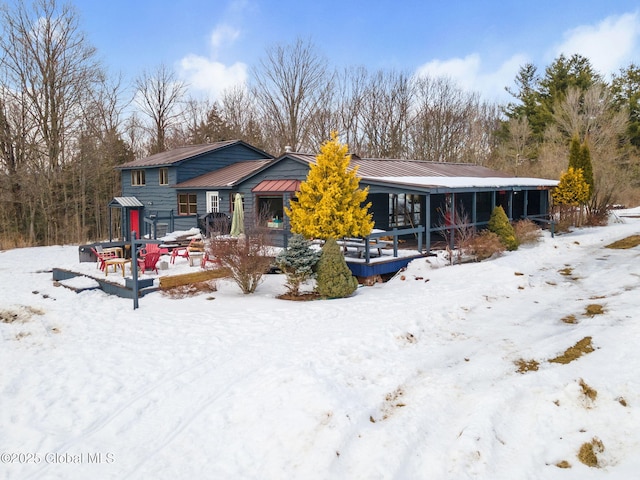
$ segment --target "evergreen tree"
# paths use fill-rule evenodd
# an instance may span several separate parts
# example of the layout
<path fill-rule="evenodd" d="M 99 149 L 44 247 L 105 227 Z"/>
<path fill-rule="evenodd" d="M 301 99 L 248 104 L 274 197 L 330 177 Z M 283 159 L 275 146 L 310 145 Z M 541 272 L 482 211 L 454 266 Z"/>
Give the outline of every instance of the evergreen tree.
<path fill-rule="evenodd" d="M 614 96 L 616 107 L 620 110 L 626 109 L 629 115 L 627 131 L 631 144 L 640 147 L 640 65 L 631 63 L 627 68 L 621 69 L 619 74 L 613 76 L 611 84 L 611 89 Z"/>
<path fill-rule="evenodd" d="M 569 154 L 569 167 L 576 169 L 581 167 L 581 146 L 580 141 L 577 135 L 574 135 L 570 141 Z"/>
<path fill-rule="evenodd" d="M 292 232 L 301 234 L 308 238 L 335 239 L 347 236 L 367 236 L 373 228 L 372 215 L 367 212 L 372 203 L 364 204 L 369 189 L 360 189 L 357 168 L 349 169 L 350 158 L 347 145 L 341 144 L 337 137 L 337 132 L 332 132 L 331 139 L 323 144 L 316 159 L 316 164 L 312 165 L 306 179 L 300 186 L 300 190 L 297 196 L 297 202 L 292 202 L 290 208 L 286 208 L 285 212 L 289 216 Z"/>
<path fill-rule="evenodd" d="M 583 180 L 587 183 L 589 190 L 587 200 L 593 195 L 594 184 L 593 169 L 591 159 L 590 149 L 586 142 L 581 144 L 577 136 L 574 136 L 571 141 L 570 145 L 569 160 L 569 167 L 582 172 Z"/>
<path fill-rule="evenodd" d="M 578 219 L 578 212 L 576 207 L 581 207 L 588 201 L 590 188 L 583 175 L 583 170 L 580 168 L 569 167 L 567 171 L 562 174 L 558 185 L 554 190 L 552 194 L 553 201 L 558 207 L 560 215 L 561 221 L 569 221 L 574 225 L 578 225 L 581 223 Z M 580 208 L 580 217 L 582 213 L 582 208 Z"/>
<path fill-rule="evenodd" d="M 285 274 L 287 279 L 287 287 L 290 293 L 294 295 L 299 295 L 299 289 L 302 284 L 315 276 L 313 269 L 318 262 L 320 257 L 320 252 L 312 249 L 309 241 L 299 234 L 295 234 L 291 238 L 287 249 L 280 252 L 276 258 L 276 262 Z"/>
<path fill-rule="evenodd" d="M 590 149 L 586 141 L 581 145 L 580 163 L 580 167 L 582 171 L 583 177 L 589 188 L 587 200 L 590 199 L 593 194 L 594 190 L 594 180 Z"/>
<path fill-rule="evenodd" d="M 576 169 L 570 166 L 567 171 L 562 173 L 558 186 L 553 190 L 552 197 L 555 204 L 562 206 L 568 206 L 575 207 L 585 204 L 589 197 L 589 185 L 585 180 L 583 174 L 582 169 Z"/>
<path fill-rule="evenodd" d="M 488 229 L 498 235 L 499 239 L 506 249 L 510 251 L 517 250 L 518 244 L 514 229 L 509 220 L 502 206 L 496 206 L 492 212 L 488 224 Z"/>
<path fill-rule="evenodd" d="M 356 278 L 352 274 L 346 263 L 344 256 L 340 248 L 335 239 L 329 237 L 322 249 L 322 253 L 318 263 L 317 284 L 317 290 L 320 295 L 325 298 L 342 298 L 347 297 L 353 294 L 357 288 L 358 283 Z"/>

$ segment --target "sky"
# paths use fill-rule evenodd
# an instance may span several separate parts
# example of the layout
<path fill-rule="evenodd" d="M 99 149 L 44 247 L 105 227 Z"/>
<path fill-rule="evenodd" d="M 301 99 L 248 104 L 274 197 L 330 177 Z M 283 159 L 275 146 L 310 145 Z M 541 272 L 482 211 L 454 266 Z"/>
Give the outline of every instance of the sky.
<path fill-rule="evenodd" d="M 536 2 L 463 0 L 446 2 L 430 0 L 388 1 L 341 1 L 305 2 L 289 0 L 177 0 L 113 0 L 106 2 L 74 0 L 80 19 L 80 25 L 110 71 L 123 73 L 126 79 L 134 78 L 145 70 L 151 71 L 162 63 L 172 67 L 196 95 L 207 95 L 215 99 L 224 88 L 247 81 L 251 68 L 258 65 L 268 47 L 291 44 L 297 39 L 309 40 L 334 67 L 364 66 L 371 70 L 388 69 L 450 77 L 465 89 L 482 93 L 487 100 L 504 101 L 510 99 L 504 87 L 511 86 L 520 66 L 530 62 L 542 70 L 561 54 L 579 53 L 589 58 L 596 70 L 607 76 L 640 59 L 640 8 L 635 0 L 590 1 L 566 0 L 541 0 Z"/>

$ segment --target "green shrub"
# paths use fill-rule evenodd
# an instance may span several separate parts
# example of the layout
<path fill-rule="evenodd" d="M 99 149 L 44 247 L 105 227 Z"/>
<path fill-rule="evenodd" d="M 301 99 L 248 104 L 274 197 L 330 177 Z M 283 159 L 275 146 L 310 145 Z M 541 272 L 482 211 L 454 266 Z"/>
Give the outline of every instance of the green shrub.
<path fill-rule="evenodd" d="M 500 240 L 507 250 L 512 251 L 518 249 L 518 242 L 516 238 L 514 229 L 504 211 L 503 206 L 496 206 L 493 210 L 488 225 L 488 229 L 497 234 Z"/>
<path fill-rule="evenodd" d="M 276 263 L 286 276 L 287 280 L 286 286 L 292 295 L 299 295 L 300 286 L 305 282 L 315 276 L 314 268 L 318 261 L 320 256 L 320 252 L 312 249 L 309 241 L 299 234 L 294 234 L 290 240 L 287 249 L 280 252 L 276 259 Z"/>
<path fill-rule="evenodd" d="M 345 259 L 335 239 L 328 239 L 322 249 L 322 253 L 317 266 L 317 290 L 320 295 L 325 298 L 342 298 L 347 297 L 353 294 L 357 288 L 358 284 L 357 280 L 352 274 L 346 263 Z"/>

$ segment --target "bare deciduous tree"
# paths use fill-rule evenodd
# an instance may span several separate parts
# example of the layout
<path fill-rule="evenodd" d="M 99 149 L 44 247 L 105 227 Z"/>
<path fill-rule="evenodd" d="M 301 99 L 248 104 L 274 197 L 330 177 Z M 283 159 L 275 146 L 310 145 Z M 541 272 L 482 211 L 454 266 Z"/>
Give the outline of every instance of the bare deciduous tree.
<path fill-rule="evenodd" d="M 230 131 L 231 137 L 235 139 L 241 139 L 259 148 L 267 150 L 269 149 L 266 142 L 256 105 L 247 89 L 243 86 L 237 86 L 224 91 L 221 100 L 221 113 Z"/>
<path fill-rule="evenodd" d="M 20 175 L 32 175 L 31 181 L 20 192 L 29 197 L 23 204 L 28 211 L 26 215 L 31 241 L 50 243 L 81 235 L 67 213 L 79 186 L 73 169 L 74 150 L 80 130 L 82 115 L 82 105 L 101 71 L 95 60 L 95 49 L 89 45 L 79 28 L 77 14 L 70 5 L 60 5 L 54 0 L 36 0 L 29 6 L 20 0 L 11 6 L 3 5 L 0 11 L 3 33 L 0 39 L 0 49 L 2 53 L 2 73 L 5 84 L 5 102 L 15 106 L 21 117 L 18 121 L 19 135 L 24 135 L 29 143 L 21 151 L 24 155 Z"/>
<path fill-rule="evenodd" d="M 186 91 L 186 84 L 178 80 L 177 75 L 162 63 L 153 72 L 145 71 L 134 81 L 137 92 L 135 101 L 142 111 L 151 121 L 152 140 L 149 151 L 150 154 L 158 153 L 167 150 L 166 141 L 169 135 L 169 130 L 174 127 L 183 114 L 181 103 Z"/>
<path fill-rule="evenodd" d="M 470 162 L 479 163 L 478 159 L 485 156 L 489 147 L 488 142 L 494 126 L 485 121 L 491 110 L 484 108 L 477 94 L 464 92 L 448 78 L 419 77 L 415 81 L 416 97 L 415 112 L 411 129 L 411 150 L 414 157 L 440 162 Z"/>
<path fill-rule="evenodd" d="M 299 39 L 292 45 L 278 45 L 268 49 L 266 55 L 252 72 L 254 84 L 252 90 L 261 114 L 261 120 L 269 132 L 266 136 L 278 143 L 271 150 L 283 152 L 286 145 L 296 150 L 309 146 L 309 130 L 313 119 L 320 108 L 329 83 L 326 60 L 317 54 L 312 43 Z"/>

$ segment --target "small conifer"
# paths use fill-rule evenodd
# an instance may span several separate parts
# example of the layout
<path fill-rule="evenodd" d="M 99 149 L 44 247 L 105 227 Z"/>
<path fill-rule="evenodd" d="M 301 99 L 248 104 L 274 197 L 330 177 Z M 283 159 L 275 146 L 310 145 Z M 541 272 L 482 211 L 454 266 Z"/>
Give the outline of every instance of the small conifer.
<path fill-rule="evenodd" d="M 322 253 L 318 263 L 317 284 L 317 290 L 320 295 L 325 298 L 342 298 L 347 297 L 353 294 L 357 288 L 358 283 L 356 278 L 352 274 L 346 263 L 345 259 L 335 239 L 328 239 L 322 249 Z"/>
<path fill-rule="evenodd" d="M 518 243 L 513 226 L 511 224 L 502 206 L 496 206 L 492 212 L 488 224 L 488 229 L 498 235 L 500 240 L 507 250 L 512 251 L 518 249 Z"/>
<path fill-rule="evenodd" d="M 320 251 L 313 250 L 309 241 L 299 234 L 294 234 L 289 241 L 288 248 L 280 252 L 276 258 L 276 262 L 285 274 L 287 279 L 287 287 L 290 293 L 294 295 L 299 295 L 299 290 L 301 285 L 315 276 L 314 268 L 320 257 Z"/>

